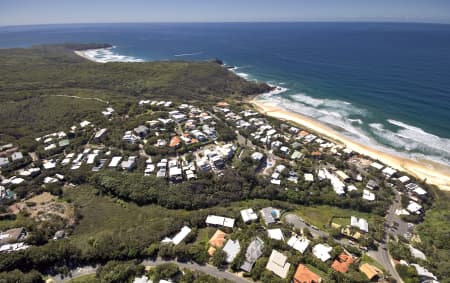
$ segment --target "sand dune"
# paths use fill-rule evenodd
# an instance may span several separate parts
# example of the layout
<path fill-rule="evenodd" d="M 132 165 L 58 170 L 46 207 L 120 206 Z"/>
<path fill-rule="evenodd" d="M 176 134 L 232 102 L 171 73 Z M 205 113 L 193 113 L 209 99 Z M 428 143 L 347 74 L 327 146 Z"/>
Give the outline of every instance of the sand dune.
<path fill-rule="evenodd" d="M 299 114 L 290 112 L 273 105 L 269 102 L 256 98 L 250 101 L 260 112 L 272 117 L 296 123 L 331 139 L 344 144 L 354 151 L 378 160 L 398 170 L 405 171 L 419 179 L 424 180 L 428 183 L 438 186 L 440 189 L 450 191 L 450 168 L 427 160 L 422 161 L 418 161 L 400 157 L 380 151 L 354 141 L 346 137 L 327 126 L 312 119 Z"/>

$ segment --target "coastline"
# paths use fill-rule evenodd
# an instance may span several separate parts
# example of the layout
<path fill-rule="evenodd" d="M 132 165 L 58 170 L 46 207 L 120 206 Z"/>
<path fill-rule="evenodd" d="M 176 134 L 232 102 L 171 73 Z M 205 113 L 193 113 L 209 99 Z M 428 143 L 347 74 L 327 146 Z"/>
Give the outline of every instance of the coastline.
<path fill-rule="evenodd" d="M 438 186 L 441 190 L 450 191 L 450 168 L 443 165 L 438 164 L 425 160 L 420 162 L 415 160 L 399 157 L 389 153 L 384 152 L 356 142 L 327 126 L 308 117 L 292 112 L 286 110 L 274 105 L 267 101 L 258 99 L 261 96 L 257 96 L 248 101 L 251 104 L 261 113 L 278 119 L 292 122 L 306 127 L 319 134 L 345 145 L 354 151 L 380 161 L 389 166 L 400 171 L 404 171 L 421 180 L 426 180 L 426 183 L 432 184 Z"/>
<path fill-rule="evenodd" d="M 333 129 L 313 119 L 294 112 L 289 111 L 274 105 L 266 100 L 260 100 L 260 94 L 252 97 L 247 101 L 251 104 L 260 112 L 264 114 L 275 118 L 292 122 L 304 126 L 317 133 L 345 145 L 354 151 L 380 161 L 387 165 L 400 171 L 404 171 L 421 180 L 426 180 L 427 183 L 438 186 L 441 190 L 450 191 L 450 167 L 427 160 L 423 160 L 419 161 L 397 156 L 392 154 L 381 151 L 355 141 L 339 133 Z M 98 63 L 105 63 L 108 61 L 97 60 L 88 53 L 98 49 L 89 49 L 87 50 L 74 50 L 75 54 L 90 61 Z M 285 91 L 287 89 L 270 85 L 275 88 L 269 93 L 277 94 Z M 247 79 L 249 79 L 236 73 L 235 70 L 229 70 L 237 75 Z"/>
<path fill-rule="evenodd" d="M 102 62 L 100 62 L 95 60 L 86 54 L 86 51 L 91 50 L 93 49 L 88 49 L 86 50 L 74 50 L 74 53 L 79 56 L 92 62 L 100 63 L 104 63 Z"/>

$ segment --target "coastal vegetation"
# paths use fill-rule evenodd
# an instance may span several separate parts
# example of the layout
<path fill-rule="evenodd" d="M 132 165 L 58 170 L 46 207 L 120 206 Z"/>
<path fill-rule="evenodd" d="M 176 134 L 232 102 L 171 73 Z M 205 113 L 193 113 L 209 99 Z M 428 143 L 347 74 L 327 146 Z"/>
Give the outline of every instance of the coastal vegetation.
<path fill-rule="evenodd" d="M 290 132 L 292 126 L 255 112 L 250 106 L 241 102 L 242 97 L 269 90 L 270 86 L 245 81 L 214 62 L 190 62 L 118 63 L 96 64 L 74 55 L 72 51 L 92 47 L 92 45 L 66 45 L 62 46 L 38 46 L 28 49 L 0 50 L 1 65 L 0 100 L 5 110 L 0 112 L 0 143 L 12 142 L 30 154 L 21 161 L 2 167 L 2 179 L 13 180 L 22 168 L 40 167 L 55 161 L 55 167 L 45 168 L 35 177 L 25 177 L 26 186 L 10 186 L 16 197 L 4 200 L 0 207 L 4 213 L 0 222 L 0 230 L 19 227 L 25 228 L 28 234 L 25 241 L 31 247 L 3 254 L 0 258 L 0 282 L 16 276 L 24 282 L 38 282 L 40 274 L 68 274 L 77 266 L 101 264 L 95 276 L 84 278 L 90 282 L 126 282 L 144 273 L 154 280 L 176 277 L 177 282 L 221 282 L 210 276 L 187 270 L 182 271 L 174 262 L 191 262 L 201 265 L 209 263 L 219 268 L 239 272 L 245 259 L 245 249 L 257 236 L 264 241 L 262 256 L 255 262 L 254 269 L 243 275 L 256 281 L 269 282 L 289 282 L 295 273 L 292 267 L 286 279 L 280 279 L 265 268 L 273 249 L 282 251 L 292 265 L 304 264 L 328 282 L 368 282 L 354 263 L 346 274 L 337 272 L 330 265 L 344 250 L 373 264 L 363 252 L 385 244 L 385 217 L 398 194 L 402 194 L 400 207 L 408 207 L 411 197 L 421 204 L 420 212 L 427 212 L 424 217 L 420 213 L 403 217 L 411 223 L 424 222 L 417 227 L 420 238 L 413 243 L 429 255 L 438 252 L 439 260 L 448 261 L 450 252 L 446 239 L 449 230 L 441 227 L 448 223 L 449 195 L 440 192 L 434 193 L 427 185 L 412 179 L 425 189 L 425 196 L 412 195 L 396 178 L 387 178 L 381 171 L 369 167 L 373 161 L 354 153 L 346 153 L 335 144 L 336 155 L 320 145 L 328 142 L 306 142 Z M 269 226 L 261 219 L 248 224 L 241 221 L 240 211 L 250 207 L 257 212 L 266 207 L 276 207 L 281 212 L 301 216 L 312 229 L 323 230 L 320 237 L 314 237 L 309 228 L 299 229 L 283 220 L 270 224 L 286 238 L 302 234 L 313 244 L 326 244 L 332 248 L 329 263 L 322 262 L 309 250 L 301 253 L 294 250 L 285 242 L 271 238 L 267 233 Z M 213 149 L 226 143 L 234 147 L 221 169 L 197 170 L 195 178 L 189 179 L 183 174 L 180 181 L 158 176 L 153 167 L 152 174 L 143 174 L 149 163 L 168 169 L 167 160 L 175 161 L 175 168 L 213 159 Z M 295 159 L 268 143 L 254 137 L 257 126 L 240 129 L 216 107 L 225 97 L 231 110 L 242 115 L 254 115 L 255 119 L 278 132 L 273 142 L 289 144 L 301 140 L 297 148 L 302 158 Z M 205 220 L 208 215 L 219 215 L 236 220 L 236 229 L 221 227 L 227 238 L 240 241 L 242 249 L 231 262 L 226 262 L 226 252 L 218 247 L 213 255 L 209 254 L 209 240 L 217 229 L 207 225 Z M 190 111 L 184 112 L 191 118 L 198 118 L 192 113 L 199 112 L 197 131 L 205 126 L 215 126 L 214 138 L 173 146 L 158 146 L 159 141 L 170 141 L 179 136 L 187 137 L 193 132 L 183 129 L 185 122 L 165 121 L 184 104 Z M 398 232 L 388 247 L 394 258 L 416 262 L 405 245 L 409 242 Z M 364 219 L 370 228 L 361 238 L 343 234 L 336 226 L 348 226 L 352 215 Z M 69 144 L 48 150 L 39 137 L 55 130 L 66 130 Z M 142 142 L 124 142 L 122 133 L 141 127 L 152 132 Z M 343 192 L 339 193 L 330 178 L 320 177 L 318 169 L 352 175 L 341 181 Z M 93 170 L 103 161 L 113 158 L 137 159 L 133 167 L 114 166 Z M 448 266 L 429 260 L 421 263 L 443 279 L 448 273 Z M 185 226 L 193 228 L 182 242 L 177 244 L 162 242 Z M 140 261 L 160 259 L 171 262 L 144 272 Z M 61 164 L 70 153 L 84 159 L 77 168 Z M 172 106 L 154 105 L 142 106 L 140 102 L 151 99 L 170 100 L 177 103 Z M 51 217 L 38 208 L 44 204 L 65 213 Z M 410 268 L 398 267 L 398 272 L 405 277 L 416 277 Z M 100 141 L 92 137 L 102 128 L 108 129 L 108 135 Z M 369 190 L 374 198 L 364 199 L 363 194 L 370 182 L 376 184 Z M 7 213 L 14 204 L 23 208 L 17 214 Z M 113 106 L 115 113 L 106 117 L 101 111 Z M 95 124 L 83 128 L 79 122 L 87 119 Z M 96 152 L 92 163 L 88 164 L 87 156 L 90 151 Z M 60 174 L 64 181 L 45 182 Z M 348 245 L 341 242 L 344 237 L 355 240 Z M 64 231 L 68 237 L 55 237 L 58 231 Z M 258 161 L 252 156 L 258 152 L 264 157 Z M 68 130 L 72 125 L 80 125 L 79 130 Z M 51 196 L 43 202 L 35 197 Z M 203 123 L 203 118 L 209 118 L 212 123 Z"/>

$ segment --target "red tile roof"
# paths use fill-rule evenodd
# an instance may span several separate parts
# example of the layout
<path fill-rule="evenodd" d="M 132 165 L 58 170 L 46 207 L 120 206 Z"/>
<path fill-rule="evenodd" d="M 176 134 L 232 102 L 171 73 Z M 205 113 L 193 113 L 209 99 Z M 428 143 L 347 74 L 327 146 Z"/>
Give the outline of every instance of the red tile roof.
<path fill-rule="evenodd" d="M 322 281 L 321 277 L 310 270 L 304 265 L 300 264 L 298 267 L 294 276 L 294 283 L 319 283 Z"/>

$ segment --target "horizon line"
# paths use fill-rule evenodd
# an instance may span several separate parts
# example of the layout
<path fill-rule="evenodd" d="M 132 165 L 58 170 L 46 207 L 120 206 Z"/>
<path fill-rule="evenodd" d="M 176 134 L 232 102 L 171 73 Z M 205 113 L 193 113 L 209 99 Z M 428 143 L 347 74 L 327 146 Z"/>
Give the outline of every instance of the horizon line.
<path fill-rule="evenodd" d="M 15 27 L 47 26 L 68 25 L 94 25 L 117 24 L 237 24 L 242 23 L 246 24 L 271 23 L 277 24 L 275 23 L 361 23 L 396 24 L 426 24 L 445 25 L 449 25 L 450 21 L 448 22 L 430 21 L 396 21 L 392 20 L 388 21 L 376 20 L 268 20 L 266 21 L 263 20 L 259 21 L 178 21 L 144 21 L 140 22 L 140 21 L 135 22 L 131 21 L 117 22 L 83 22 L 61 23 L 47 23 L 25 24 L 0 25 L 0 28 Z"/>

